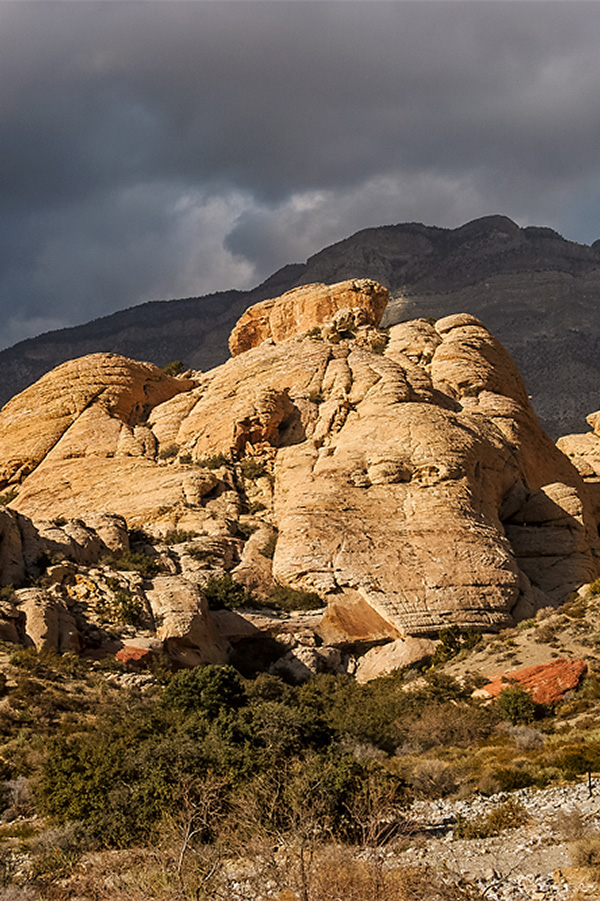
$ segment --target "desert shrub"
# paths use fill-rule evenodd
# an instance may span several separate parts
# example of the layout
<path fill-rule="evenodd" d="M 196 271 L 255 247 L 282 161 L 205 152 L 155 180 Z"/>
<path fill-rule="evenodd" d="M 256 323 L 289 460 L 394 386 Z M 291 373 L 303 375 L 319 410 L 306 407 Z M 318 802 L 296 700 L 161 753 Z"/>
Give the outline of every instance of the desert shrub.
<path fill-rule="evenodd" d="M 596 772 L 600 770 L 600 747 L 595 744 L 584 744 L 580 746 L 568 746 L 559 750 L 552 755 L 551 763 L 562 770 L 567 778 L 571 778 L 589 772 Z"/>
<path fill-rule="evenodd" d="M 202 710 L 214 717 L 222 710 L 231 710 L 239 707 L 245 702 L 246 696 L 242 681 L 236 670 L 231 666 L 208 665 L 204 667 L 197 667 L 190 670 L 180 670 L 171 678 L 163 694 L 163 703 L 168 707 L 172 706 L 184 711 Z"/>
<path fill-rule="evenodd" d="M 579 808 L 575 808 L 571 810 L 559 810 L 556 815 L 553 822 L 553 827 L 560 835 L 563 840 L 571 841 L 582 838 L 585 835 L 586 829 L 585 821 Z"/>
<path fill-rule="evenodd" d="M 584 617 L 586 612 L 586 604 L 585 599 L 576 595 L 568 601 L 560 608 L 560 612 L 572 619 L 580 619 Z"/>
<path fill-rule="evenodd" d="M 113 592 L 114 615 L 119 622 L 126 625 L 141 626 L 144 614 L 144 607 L 142 599 L 128 591 L 120 588 Z"/>
<path fill-rule="evenodd" d="M 13 500 L 14 500 L 18 493 L 18 489 L 15 487 L 11 487 L 0 495 L 0 506 L 5 506 L 9 504 Z"/>
<path fill-rule="evenodd" d="M 37 651 L 35 647 L 13 649 L 9 659 L 11 665 L 26 671 L 31 675 L 51 681 L 61 679 L 65 676 L 73 678 L 81 678 L 86 676 L 89 672 L 87 664 L 74 653 L 59 654 L 51 650 Z"/>
<path fill-rule="evenodd" d="M 594 597 L 600 594 L 600 578 L 598 578 L 591 583 L 590 582 L 589 589 L 589 594 Z"/>
<path fill-rule="evenodd" d="M 571 849 L 571 858 L 574 865 L 578 867 L 585 867 L 588 871 L 588 876 L 595 886 L 600 886 L 600 834 L 599 833 L 582 838 L 572 844 Z"/>
<path fill-rule="evenodd" d="M 150 577 L 157 574 L 160 570 L 160 563 L 157 558 L 142 552 L 128 551 L 123 554 L 113 562 L 114 568 L 123 571 L 135 571 L 146 577 Z"/>
<path fill-rule="evenodd" d="M 500 717 L 514 725 L 526 724 L 532 721 L 536 714 L 536 705 L 528 692 L 518 685 L 507 685 L 499 694 L 495 705 Z"/>
<path fill-rule="evenodd" d="M 469 818 L 458 815 L 454 833 L 454 839 L 481 839 L 491 837 L 507 829 L 518 828 L 528 823 L 530 819 L 529 815 L 523 804 L 513 798 L 509 798 L 508 800 L 485 815 Z"/>
<path fill-rule="evenodd" d="M 247 503 L 247 509 L 249 514 L 253 515 L 260 512 L 266 510 L 266 506 L 263 502 L 257 501 L 251 501 Z"/>
<path fill-rule="evenodd" d="M 269 477 L 269 472 L 266 463 L 253 457 L 247 457 L 241 461 L 240 468 L 244 478 L 252 481 L 262 477 Z"/>
<path fill-rule="evenodd" d="M 272 609 L 288 611 L 301 610 L 310 610 L 319 609 L 325 606 L 325 602 L 316 593 L 284 586 L 275 586 L 268 594 L 265 598 L 261 599 L 261 605 Z"/>
<path fill-rule="evenodd" d="M 212 563 L 216 560 L 214 552 L 208 549 L 192 545 L 187 547 L 185 551 L 187 555 L 200 562 Z"/>
<path fill-rule="evenodd" d="M 538 784 L 540 788 L 544 784 L 544 780 L 539 777 L 542 775 L 529 769 L 509 766 L 496 766 L 484 772 L 478 781 L 478 788 L 483 794 L 490 795 L 506 791 L 512 791 Z"/>
<path fill-rule="evenodd" d="M 158 458 L 161 460 L 165 460 L 174 458 L 177 454 L 179 450 L 179 446 L 175 443 L 171 443 L 159 449 Z"/>
<path fill-rule="evenodd" d="M 555 639 L 560 626 L 556 623 L 543 623 L 536 627 L 534 635 L 537 642 L 542 643 L 548 643 Z"/>
<path fill-rule="evenodd" d="M 0 588 L 0 601 L 5 600 L 12 601 L 14 597 L 15 588 L 11 583 L 7 585 Z"/>
<path fill-rule="evenodd" d="M 488 736 L 496 725 L 497 719 L 494 711 L 488 707 L 476 707 L 465 702 L 454 705 L 450 712 L 447 703 L 435 702 L 426 706 L 418 715 L 409 717 L 404 724 L 411 740 L 423 749 L 444 745 L 467 747 L 476 745 Z"/>
<path fill-rule="evenodd" d="M 253 594 L 244 586 L 234 580 L 230 574 L 226 574 L 220 577 L 210 577 L 202 589 L 211 609 L 236 609 L 256 604 Z"/>
<path fill-rule="evenodd" d="M 198 467 L 214 470 L 231 464 L 231 459 L 221 452 L 198 460 L 197 463 Z"/>
<path fill-rule="evenodd" d="M 596 699 L 600 698 L 600 677 L 595 673 L 591 673 L 586 676 L 578 691 L 578 696 L 587 699 Z"/>
<path fill-rule="evenodd" d="M 468 699 L 470 695 L 470 689 L 461 684 L 451 676 L 445 673 L 431 670 L 424 674 L 425 681 L 425 685 L 421 692 L 416 694 L 414 697 L 429 701 L 434 700 L 440 702 L 455 701 Z"/>
<path fill-rule="evenodd" d="M 530 726 L 506 724 L 502 730 L 511 737 L 514 742 L 516 747 L 521 750 L 535 750 L 543 747 L 545 743 L 545 737 L 542 732 Z"/>
<path fill-rule="evenodd" d="M 418 761 L 409 776 L 408 781 L 418 795 L 427 798 L 437 798 L 449 795 L 456 791 L 459 783 L 459 775 L 455 767 L 451 764 L 435 758 L 425 758 Z"/>
<path fill-rule="evenodd" d="M 481 635 L 473 629 L 462 629 L 455 625 L 439 630 L 438 637 L 441 643 L 437 648 L 431 661 L 435 665 L 443 663 L 449 660 L 455 656 L 460 652 L 470 650 L 476 646 L 481 640 Z"/>
<path fill-rule="evenodd" d="M 173 529 L 166 532 L 164 536 L 160 537 L 162 542 L 168 545 L 180 544 L 191 540 L 197 537 L 198 533 L 195 531 L 179 529 Z"/>
<path fill-rule="evenodd" d="M 193 463 L 193 459 L 191 454 L 186 452 L 187 453 L 180 454 L 179 458 L 179 462 L 184 465 L 190 465 Z"/>
<path fill-rule="evenodd" d="M 167 375 L 174 376 L 178 375 L 182 373 L 184 369 L 184 363 L 180 360 L 174 360 L 166 364 L 163 368 L 163 372 Z"/>

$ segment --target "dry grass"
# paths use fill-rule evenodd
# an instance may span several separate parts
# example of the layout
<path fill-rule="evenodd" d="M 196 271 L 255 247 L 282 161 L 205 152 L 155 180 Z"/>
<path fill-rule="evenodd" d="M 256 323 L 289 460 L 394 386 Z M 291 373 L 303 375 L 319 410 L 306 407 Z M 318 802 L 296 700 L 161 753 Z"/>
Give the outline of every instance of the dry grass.
<path fill-rule="evenodd" d="M 63 868 L 41 875 L 31 884 L 0 889 L 0 901 L 151 901 L 237 901 L 241 898 L 250 898 L 254 901 L 401 901 L 481 901 L 482 895 L 473 883 L 450 872 L 436 872 L 432 868 L 397 865 L 384 852 L 336 845 L 274 849 L 258 844 L 248 845 L 244 856 L 233 859 L 215 847 L 201 846 L 188 858 L 184 869 L 178 874 L 175 864 L 177 846 L 164 844 L 153 849 L 137 849 L 87 854 L 68 869 Z"/>

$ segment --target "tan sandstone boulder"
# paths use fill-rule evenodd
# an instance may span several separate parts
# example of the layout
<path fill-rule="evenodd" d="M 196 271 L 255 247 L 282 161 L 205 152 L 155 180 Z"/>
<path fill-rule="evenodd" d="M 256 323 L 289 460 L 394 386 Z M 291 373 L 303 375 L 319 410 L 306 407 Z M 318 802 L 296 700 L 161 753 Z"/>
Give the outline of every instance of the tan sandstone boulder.
<path fill-rule="evenodd" d="M 18 606 L 25 616 L 25 628 L 27 640 L 33 644 L 38 651 L 45 651 L 50 650 L 63 652 L 67 651 L 78 652 L 81 648 L 81 643 L 75 620 L 62 599 L 43 589 L 37 588 L 25 588 L 15 592 Z"/>
<path fill-rule="evenodd" d="M 393 326 L 388 343 L 362 340 L 383 312 L 385 291 L 370 281 L 330 287 L 312 285 L 249 312 L 234 339 L 236 357 L 188 384 L 116 357 L 100 367 L 102 378 L 116 366 L 110 393 L 88 391 L 86 409 L 66 410 L 59 430 L 43 422 L 44 448 L 26 457 L 37 461 L 34 473 L 2 450 L 18 442 L 24 427 L 16 412 L 48 398 L 61 409 L 60 372 L 50 373 L 40 394 L 34 386 L 5 408 L 0 464 L 23 481 L 11 507 L 35 521 L 111 512 L 162 535 L 174 527 L 197 531 L 197 549 L 173 551 L 172 574 L 158 577 L 148 594 L 158 634 L 181 663 L 225 660 L 225 646 L 216 636 L 201 593 L 204 541 L 235 548 L 225 567 L 252 584 L 275 582 L 319 593 L 329 606 L 317 630 L 325 644 L 340 649 L 430 635 L 452 623 L 490 631 L 558 602 L 598 574 L 598 524 L 588 490 L 576 469 L 544 434 L 532 410 L 514 361 L 477 318 L 466 314 Z M 259 502 L 264 527 L 252 538 L 243 535 L 243 512 Z M 273 535 L 274 557 L 261 559 L 259 544 L 266 532 Z M 138 392 L 139 382 L 149 385 L 144 405 Z M 84 381 L 91 384 L 96 364 L 93 359 Z"/>
<path fill-rule="evenodd" d="M 336 314 L 343 310 L 355 310 L 361 312 L 351 318 L 354 326 L 379 325 L 388 302 L 388 290 L 370 279 L 353 279 L 333 285 L 313 284 L 294 289 L 279 297 L 260 302 L 250 307 L 241 317 L 230 336 L 229 345 L 232 356 L 236 356 L 270 339 L 276 344 L 334 321 Z"/>
<path fill-rule="evenodd" d="M 409 638 L 399 639 L 383 646 L 373 648 L 360 658 L 354 675 L 357 681 L 363 683 L 390 673 L 397 669 L 403 669 L 431 658 L 438 643 L 428 639 L 407 637 Z"/>
<path fill-rule="evenodd" d="M 196 385 L 193 381 L 169 377 L 152 364 L 135 362 L 114 354 L 99 353 L 76 359 L 63 364 L 45 375 L 36 383 L 9 401 L 0 412 L 0 487 L 11 482 L 17 482 L 33 471 L 49 453 L 64 460 L 79 456 L 110 456 L 116 453 L 120 432 L 140 424 L 155 405 Z"/>
<path fill-rule="evenodd" d="M 146 591 L 146 597 L 151 609 L 156 631 L 156 637 L 163 642 L 166 651 L 173 661 L 181 665 L 191 666 L 209 663 L 216 664 L 224 664 L 227 660 L 227 643 L 217 634 L 206 600 L 197 585 L 181 577 L 165 575 L 154 578 L 152 588 Z"/>

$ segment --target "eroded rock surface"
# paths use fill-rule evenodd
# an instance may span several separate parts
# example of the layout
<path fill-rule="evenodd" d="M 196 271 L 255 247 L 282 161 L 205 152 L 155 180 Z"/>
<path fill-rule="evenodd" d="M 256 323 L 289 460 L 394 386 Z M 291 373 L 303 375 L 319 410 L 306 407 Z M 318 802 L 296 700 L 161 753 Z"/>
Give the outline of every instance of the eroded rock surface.
<path fill-rule="evenodd" d="M 451 624 L 491 631 L 562 602 L 570 592 L 598 576 L 598 509 L 578 470 L 540 429 L 513 359 L 478 319 L 468 314 L 402 323 L 383 333 L 374 328 L 384 310 L 385 290 L 363 280 L 331 286 L 308 286 L 252 309 L 233 336 L 236 355 L 221 367 L 190 380 L 169 378 L 156 368 L 109 355 L 96 355 L 63 365 L 9 403 L 0 414 L 0 472 L 19 492 L 0 517 L 2 577 L 5 583 L 25 578 L 39 555 L 53 550 L 81 567 L 128 551 L 127 529 L 144 530 L 167 545 L 159 554 L 161 574 L 128 589 L 145 601 L 147 635 L 163 642 L 170 656 L 185 664 L 226 660 L 228 650 L 202 595 L 208 577 L 228 572 L 262 596 L 275 584 L 318 594 L 328 605 L 317 629 L 319 644 L 291 654 L 291 669 L 344 668 L 347 655 L 389 641 L 388 661 L 409 635 L 432 639 L 440 628 Z M 113 590 L 92 579 L 90 598 Z M 143 635 L 118 635 L 135 647 Z"/>
<path fill-rule="evenodd" d="M 582 660 L 559 658 L 549 663 L 521 668 L 497 674 L 490 682 L 474 692 L 474 697 L 494 699 L 499 695 L 504 688 L 517 686 L 528 692 L 536 703 L 543 704 L 552 704 L 563 699 L 566 693 L 576 689 L 587 670 L 587 664 Z"/>
<path fill-rule="evenodd" d="M 340 327 L 378 326 L 388 303 L 388 291 L 372 279 L 352 279 L 335 285 L 313 284 L 296 288 L 279 297 L 260 302 L 247 309 L 234 328 L 229 339 L 229 348 L 233 357 L 270 339 L 276 344 L 326 324 Z"/>

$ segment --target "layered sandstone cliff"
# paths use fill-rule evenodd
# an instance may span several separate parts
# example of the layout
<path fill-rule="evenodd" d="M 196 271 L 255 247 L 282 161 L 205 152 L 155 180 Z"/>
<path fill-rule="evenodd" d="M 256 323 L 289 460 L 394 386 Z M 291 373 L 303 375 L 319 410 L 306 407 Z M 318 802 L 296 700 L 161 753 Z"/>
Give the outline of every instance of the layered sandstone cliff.
<path fill-rule="evenodd" d="M 169 378 L 156 368 L 111 355 L 94 355 L 64 364 L 17 397 L 0 412 L 0 472 L 4 489 L 18 491 L 0 518 L 0 579 L 21 586 L 33 577 L 40 557 L 56 549 L 77 568 L 56 579 L 44 602 L 17 591 L 4 618 L 14 633 L 48 642 L 30 610 L 45 608 L 59 647 L 93 643 L 88 626 L 120 580 L 141 605 L 137 628 L 112 632 L 116 646 L 156 641 L 182 664 L 225 660 L 235 631 L 225 634 L 205 604 L 202 589 L 211 575 L 229 573 L 261 595 L 277 584 L 317 593 L 328 606 L 311 620 L 310 639 L 280 640 L 299 666 L 348 666 L 347 652 L 360 653 L 377 643 L 394 641 L 398 659 L 412 659 L 416 635 L 421 656 L 440 628 L 451 624 L 491 631 L 560 601 L 598 574 L 597 510 L 589 489 L 574 466 L 540 428 L 512 358 L 478 319 L 468 314 L 402 323 L 383 333 L 378 328 L 386 293 L 377 283 L 355 280 L 333 286 L 305 287 L 246 311 L 232 337 L 233 358 L 222 366 L 191 379 Z M 153 535 L 160 572 L 144 579 L 103 574 L 108 554 L 118 561 L 133 528 Z M 281 619 L 256 628 L 243 613 L 241 633 L 290 634 Z M 120 541 L 107 541 L 106 515 L 122 524 Z M 68 537 L 79 520 L 80 542 Z M 340 647 L 347 657 L 328 653 L 326 647 Z M 89 576 L 81 570 L 99 563 Z"/>

